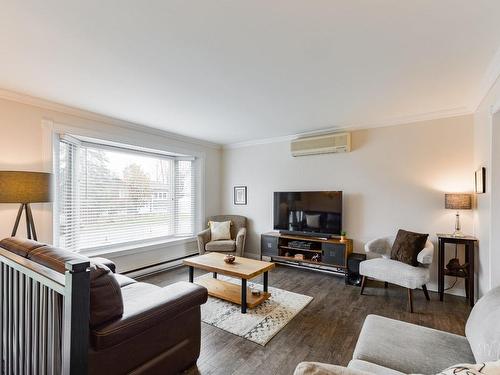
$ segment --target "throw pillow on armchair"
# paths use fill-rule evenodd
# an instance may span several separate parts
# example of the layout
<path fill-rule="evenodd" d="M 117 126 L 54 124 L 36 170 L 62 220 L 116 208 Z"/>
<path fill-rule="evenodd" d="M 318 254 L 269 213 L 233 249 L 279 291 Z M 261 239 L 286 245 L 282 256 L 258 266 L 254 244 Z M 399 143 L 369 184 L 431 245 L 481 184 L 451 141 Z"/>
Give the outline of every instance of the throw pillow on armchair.
<path fill-rule="evenodd" d="M 424 234 L 406 231 L 401 229 L 398 232 L 391 251 L 391 259 L 395 260 L 414 266 L 418 266 L 418 262 L 417 258 L 419 253 L 425 246 L 429 234 Z"/>
<path fill-rule="evenodd" d="M 223 240 L 231 240 L 231 236 L 230 231 L 231 221 L 218 222 L 214 221 L 209 221 L 210 232 L 212 241 Z"/>

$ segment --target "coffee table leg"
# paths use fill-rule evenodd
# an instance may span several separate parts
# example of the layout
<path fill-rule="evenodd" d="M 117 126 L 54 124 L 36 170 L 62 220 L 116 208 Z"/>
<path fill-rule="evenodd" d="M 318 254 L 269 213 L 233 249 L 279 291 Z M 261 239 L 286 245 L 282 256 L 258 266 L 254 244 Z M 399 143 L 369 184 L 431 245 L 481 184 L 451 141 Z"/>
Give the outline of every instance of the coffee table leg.
<path fill-rule="evenodd" d="M 263 277 L 263 289 L 265 290 L 263 290 L 266 294 L 268 291 L 268 272 L 266 272 L 268 271 L 264 272 Z"/>
<path fill-rule="evenodd" d="M 213 278 L 217 279 L 217 272 L 213 272 Z"/>
<path fill-rule="evenodd" d="M 191 282 L 191 284 L 194 280 L 194 267 L 190 266 L 189 267 L 189 282 Z"/>
<path fill-rule="evenodd" d="M 247 281 L 246 279 L 242 279 L 241 301 L 241 313 L 244 314 L 246 313 L 247 307 Z"/>

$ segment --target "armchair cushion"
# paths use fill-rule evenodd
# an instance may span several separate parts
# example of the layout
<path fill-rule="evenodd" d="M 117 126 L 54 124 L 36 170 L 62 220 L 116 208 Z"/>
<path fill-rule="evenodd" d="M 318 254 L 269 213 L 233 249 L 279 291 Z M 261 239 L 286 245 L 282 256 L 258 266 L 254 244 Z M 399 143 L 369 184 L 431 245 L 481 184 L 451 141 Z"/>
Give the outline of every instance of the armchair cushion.
<path fill-rule="evenodd" d="M 205 246 L 205 250 L 207 251 L 222 252 L 232 252 L 236 250 L 236 242 L 232 240 L 218 240 L 216 241 L 212 241 L 208 242 Z"/>
<path fill-rule="evenodd" d="M 412 289 L 418 288 L 428 283 L 430 279 L 429 269 L 425 267 L 415 267 L 395 260 L 380 258 L 376 258 L 374 259 L 366 260 L 361 262 L 359 271 L 361 275 L 379 280 L 385 281 L 393 284 Z"/>
<path fill-rule="evenodd" d="M 423 234 L 411 232 L 400 229 L 398 232 L 391 251 L 391 259 L 395 260 L 414 266 L 418 266 L 418 259 L 417 261 L 418 254 L 425 246 L 429 234 Z"/>

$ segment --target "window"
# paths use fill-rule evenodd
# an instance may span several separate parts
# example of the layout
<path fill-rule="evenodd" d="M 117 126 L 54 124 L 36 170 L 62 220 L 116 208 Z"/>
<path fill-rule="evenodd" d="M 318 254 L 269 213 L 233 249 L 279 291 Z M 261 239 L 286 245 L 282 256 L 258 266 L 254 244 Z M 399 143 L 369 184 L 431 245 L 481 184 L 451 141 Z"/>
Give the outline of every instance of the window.
<path fill-rule="evenodd" d="M 178 155 L 167 155 L 96 143 L 92 141 L 85 141 L 67 136 L 61 136 L 59 140 L 58 157 L 56 168 L 58 179 L 57 205 L 58 213 L 58 221 L 56 237 L 59 246 L 76 251 L 125 245 L 152 240 L 192 236 L 196 226 L 196 158 Z"/>

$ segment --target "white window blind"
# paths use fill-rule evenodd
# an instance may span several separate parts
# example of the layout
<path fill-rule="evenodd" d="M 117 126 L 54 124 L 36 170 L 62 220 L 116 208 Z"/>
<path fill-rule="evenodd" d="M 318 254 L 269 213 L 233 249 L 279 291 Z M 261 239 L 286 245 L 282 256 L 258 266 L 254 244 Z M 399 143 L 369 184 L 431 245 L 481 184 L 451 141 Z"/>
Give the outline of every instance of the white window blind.
<path fill-rule="evenodd" d="M 117 246 L 148 240 L 155 240 L 163 238 L 192 236 L 195 232 L 196 214 L 196 161 L 194 157 L 178 156 L 169 156 L 126 148 L 81 141 L 68 136 L 60 138 L 59 147 L 57 207 L 59 212 L 58 241 L 59 246 L 76 251 Z"/>

